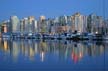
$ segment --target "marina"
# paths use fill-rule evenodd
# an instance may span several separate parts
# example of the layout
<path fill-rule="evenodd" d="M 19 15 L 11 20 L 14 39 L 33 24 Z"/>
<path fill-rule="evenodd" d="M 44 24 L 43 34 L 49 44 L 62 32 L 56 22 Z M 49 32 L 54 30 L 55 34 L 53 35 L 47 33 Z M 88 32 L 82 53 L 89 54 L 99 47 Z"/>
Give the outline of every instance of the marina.
<path fill-rule="evenodd" d="M 47 39 L 52 40 L 107 40 L 108 39 L 107 36 L 103 36 L 102 34 L 85 34 L 87 33 L 83 34 L 56 34 L 52 35 L 46 34 L 40 34 L 36 33 L 38 34 L 30 33 L 23 34 L 17 33 L 14 33 L 10 34 L 3 34 L 2 33 L 1 38 L 14 39 L 45 39 L 49 40 Z"/>

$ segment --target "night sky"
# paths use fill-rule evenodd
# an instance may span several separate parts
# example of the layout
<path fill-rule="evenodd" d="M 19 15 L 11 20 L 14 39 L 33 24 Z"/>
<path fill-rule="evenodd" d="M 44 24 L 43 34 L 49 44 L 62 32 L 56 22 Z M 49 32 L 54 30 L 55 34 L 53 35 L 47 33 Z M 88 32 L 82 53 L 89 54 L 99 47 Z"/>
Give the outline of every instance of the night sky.
<path fill-rule="evenodd" d="M 88 15 L 92 13 L 95 13 L 100 16 L 104 16 L 104 12 L 106 16 L 104 17 L 108 18 L 108 14 L 106 14 L 108 11 L 108 7 L 107 9 L 108 5 L 108 0 L 4 0 L 0 0 L 0 21 L 9 19 L 11 17 L 9 16 L 16 15 L 20 18 L 31 16 L 35 16 L 36 19 L 38 19 L 40 15 L 44 15 L 48 18 L 52 18 L 63 15 L 72 15 L 76 12 L 80 12 L 81 14 Z M 105 3 L 103 2 L 105 1 Z"/>

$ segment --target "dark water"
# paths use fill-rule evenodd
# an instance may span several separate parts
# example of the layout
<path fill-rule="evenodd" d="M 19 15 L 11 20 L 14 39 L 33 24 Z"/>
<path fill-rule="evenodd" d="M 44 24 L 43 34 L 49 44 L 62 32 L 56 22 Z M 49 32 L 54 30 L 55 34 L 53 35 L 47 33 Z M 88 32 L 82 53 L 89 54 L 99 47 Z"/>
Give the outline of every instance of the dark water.
<path fill-rule="evenodd" d="M 0 40 L 0 71 L 6 71 L 4 70 L 10 71 L 8 70 L 15 71 L 15 70 L 22 71 L 40 71 L 38 70 L 47 71 L 53 71 L 51 70 L 57 71 L 55 70 L 64 71 L 108 71 L 108 43 L 106 42 L 99 41 L 97 42 L 92 41 L 92 42 L 85 41 L 81 42 L 65 41 L 66 40 L 58 41 L 49 41 L 31 40 Z"/>

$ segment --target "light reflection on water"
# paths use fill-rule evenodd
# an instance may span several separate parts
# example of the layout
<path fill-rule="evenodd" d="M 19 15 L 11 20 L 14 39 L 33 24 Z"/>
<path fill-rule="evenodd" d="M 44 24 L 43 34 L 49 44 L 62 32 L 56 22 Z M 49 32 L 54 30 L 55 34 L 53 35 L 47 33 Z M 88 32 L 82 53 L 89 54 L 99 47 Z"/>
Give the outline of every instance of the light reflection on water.
<path fill-rule="evenodd" d="M 50 41 L 31 40 L 12 40 L 14 41 L 6 40 L 1 40 L 0 43 L 0 61 L 1 61 L 0 65 L 2 68 L 2 64 L 5 64 L 5 66 L 9 66 L 9 64 L 16 63 L 16 64 L 13 64 L 17 66 L 20 62 L 22 65 L 27 63 L 30 62 L 30 64 L 28 64 L 33 66 L 38 65 L 42 66 L 41 65 L 43 64 L 47 66 L 48 65 L 54 65 L 55 63 L 55 67 L 52 68 L 57 68 L 56 65 L 62 66 L 57 63 L 59 63 L 66 66 L 71 65 L 74 67 L 74 64 L 77 68 L 79 66 L 83 68 L 88 68 L 87 65 L 92 64 L 89 66 L 95 66 L 94 69 L 97 68 L 97 69 L 99 68 L 104 69 L 105 67 L 108 68 L 105 64 L 105 62 L 107 66 L 108 61 L 104 61 L 107 59 L 108 59 L 108 43 L 104 42 L 94 42 L 82 41 L 84 42 L 78 41 L 80 42 L 67 41 L 61 40 L 63 41 L 54 41 L 48 40 Z M 61 68 L 63 67 L 59 67 Z"/>

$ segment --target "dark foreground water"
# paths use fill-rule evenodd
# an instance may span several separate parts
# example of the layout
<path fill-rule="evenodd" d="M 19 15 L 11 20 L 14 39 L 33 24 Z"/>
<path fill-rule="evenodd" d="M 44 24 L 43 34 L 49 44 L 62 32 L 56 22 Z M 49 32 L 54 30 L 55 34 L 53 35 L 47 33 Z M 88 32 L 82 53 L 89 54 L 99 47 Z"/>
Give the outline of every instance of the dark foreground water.
<path fill-rule="evenodd" d="M 77 42 L 61 40 L 63 41 L 49 41 L 31 40 L 0 40 L 0 71 L 6 71 L 4 70 L 11 71 L 17 71 L 15 70 L 22 71 L 40 71 L 38 70 L 45 71 L 57 71 L 55 70 L 64 71 L 108 71 L 108 43 L 106 42 L 99 41 L 97 42 L 91 41 L 93 42 L 83 41 Z"/>

